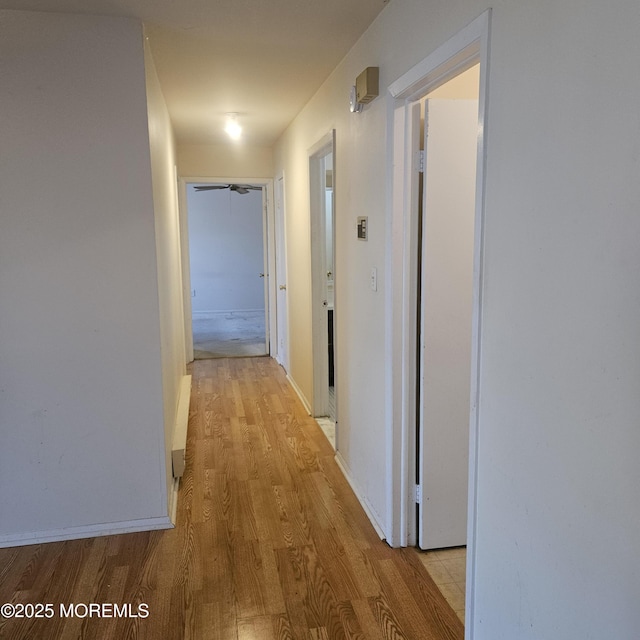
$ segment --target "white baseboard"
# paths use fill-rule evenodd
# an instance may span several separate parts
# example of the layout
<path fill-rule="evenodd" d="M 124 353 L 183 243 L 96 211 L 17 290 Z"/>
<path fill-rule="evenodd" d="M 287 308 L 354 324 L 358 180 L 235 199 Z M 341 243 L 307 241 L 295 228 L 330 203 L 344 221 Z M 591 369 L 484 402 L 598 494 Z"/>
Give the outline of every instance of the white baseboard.
<path fill-rule="evenodd" d="M 0 536 L 0 548 L 13 547 L 94 537 L 174 528 L 169 516 L 110 523 L 72 527 L 55 530 L 31 532 Z"/>
<path fill-rule="evenodd" d="M 289 382 L 299 398 L 308 414 L 309 415 L 313 415 L 311 410 L 310 405 L 303 393 L 294 380 L 291 376 L 287 373 L 286 377 Z"/>
<path fill-rule="evenodd" d="M 177 514 L 178 495 L 180 479 L 181 478 L 177 477 L 173 479 L 169 499 L 169 513 L 170 521 L 174 527 L 176 523 Z"/>
<path fill-rule="evenodd" d="M 191 375 L 184 375 L 181 381 L 180 388 L 180 392 L 176 414 L 176 421 L 174 427 L 174 433 L 172 447 L 172 473 L 174 478 L 178 478 L 182 476 L 185 468 L 185 459 L 187 435 L 192 377 Z"/>
<path fill-rule="evenodd" d="M 336 461 L 344 476 L 354 492 L 358 500 L 381 540 L 387 539 L 384 533 L 384 528 L 380 522 L 374 508 L 362 494 L 357 485 L 353 479 L 346 463 L 339 452 L 335 456 Z"/>
<path fill-rule="evenodd" d="M 265 313 L 265 309 L 232 309 L 228 310 L 212 310 L 196 311 L 192 311 L 192 318 L 200 318 L 213 317 L 223 315 L 231 314 L 254 313 Z"/>

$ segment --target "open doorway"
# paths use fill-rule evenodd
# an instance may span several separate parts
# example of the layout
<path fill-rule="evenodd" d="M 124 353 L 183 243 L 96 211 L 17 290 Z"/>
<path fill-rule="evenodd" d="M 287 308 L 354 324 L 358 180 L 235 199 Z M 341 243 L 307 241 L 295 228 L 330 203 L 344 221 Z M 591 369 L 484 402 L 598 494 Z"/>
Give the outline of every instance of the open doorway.
<path fill-rule="evenodd" d="M 479 65 L 475 66 L 420 99 L 424 161 L 420 175 L 422 186 L 418 212 L 421 239 L 418 252 L 418 356 L 417 360 L 419 395 L 417 414 L 418 483 L 422 489 L 422 499 L 418 506 L 418 545 L 425 550 L 466 545 L 467 529 L 469 424 L 470 407 L 471 345 L 476 162 L 478 126 Z"/>
<path fill-rule="evenodd" d="M 314 381 L 313 414 L 335 449 L 337 414 L 337 402 L 335 390 L 336 366 L 336 357 L 335 326 L 336 322 L 334 245 L 335 187 L 334 132 L 331 132 L 312 149 L 309 156 L 311 235 L 313 356 L 314 360 L 313 371 Z"/>
<path fill-rule="evenodd" d="M 476 65 L 420 99 L 423 161 L 420 174 L 418 272 L 417 366 L 418 398 L 416 413 L 417 482 L 422 494 L 417 506 L 417 544 L 424 551 L 422 560 L 452 607 L 464 622 L 466 574 L 470 403 L 476 167 L 478 123 L 479 66 Z"/>
<path fill-rule="evenodd" d="M 458 600 L 452 605 L 462 618 L 473 618 L 475 598 L 474 592 L 477 471 L 476 464 L 480 400 L 479 374 L 481 358 L 480 340 L 482 311 L 485 148 L 487 109 L 487 77 L 491 10 L 487 10 L 481 15 L 389 86 L 393 127 L 393 146 L 389 167 L 393 180 L 391 203 L 393 232 L 390 243 L 391 306 L 400 311 L 391 318 L 391 328 L 388 336 L 389 356 L 394 386 L 390 398 L 390 468 L 395 485 L 390 485 L 389 495 L 393 519 L 388 538 L 394 546 L 419 545 L 421 518 L 429 512 L 425 500 L 424 473 L 426 457 L 424 447 L 427 437 L 421 437 L 421 413 L 426 413 L 424 383 L 425 373 L 430 364 L 423 359 L 425 325 L 433 308 L 427 311 L 423 308 L 423 281 L 435 273 L 424 266 L 424 255 L 429 250 L 427 201 L 429 186 L 428 175 L 421 195 L 419 178 L 421 156 L 428 167 L 429 146 L 421 155 L 421 99 L 479 63 L 479 72 L 472 151 L 476 159 L 470 216 L 473 222 L 472 245 L 465 259 L 467 266 L 471 264 L 471 313 L 467 315 L 467 342 L 465 371 L 468 396 L 462 400 L 466 420 L 463 426 L 468 444 L 466 474 L 468 482 L 462 508 L 466 517 L 466 557 L 456 561 L 458 577 L 466 577 L 464 590 L 455 585 Z M 425 221 L 420 230 L 420 202 L 423 198 Z M 438 455 L 437 437 L 431 446 Z M 460 542 L 436 542 L 444 546 Z M 448 589 L 440 587 L 446 597 Z M 439 549 L 428 553 L 439 554 Z"/>
<path fill-rule="evenodd" d="M 268 309 L 266 219 L 262 185 L 239 183 L 208 183 L 200 181 L 185 184 L 188 222 L 190 290 L 192 318 L 193 359 L 204 359 L 224 357 L 261 356 L 269 353 L 268 328 Z"/>

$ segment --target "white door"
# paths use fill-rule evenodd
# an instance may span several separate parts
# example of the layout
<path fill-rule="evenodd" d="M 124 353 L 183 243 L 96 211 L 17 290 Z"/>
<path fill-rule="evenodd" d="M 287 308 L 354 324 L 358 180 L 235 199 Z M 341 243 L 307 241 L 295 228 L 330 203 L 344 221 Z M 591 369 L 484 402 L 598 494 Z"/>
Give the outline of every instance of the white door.
<path fill-rule="evenodd" d="M 469 441 L 475 191 L 478 126 L 478 100 L 448 100 L 434 99 L 426 101 L 425 118 L 425 162 L 422 239 L 420 349 L 419 483 L 422 489 L 422 499 L 419 507 L 418 540 L 420 548 L 429 549 L 465 545 L 467 540 L 468 458 Z"/>
<path fill-rule="evenodd" d="M 289 367 L 288 356 L 288 318 L 286 285 L 287 281 L 285 227 L 284 194 L 284 176 L 280 175 L 276 180 L 275 190 L 276 222 L 276 245 L 275 249 L 276 257 L 276 326 L 277 330 L 276 353 L 276 359 L 283 368 L 288 371 Z"/>

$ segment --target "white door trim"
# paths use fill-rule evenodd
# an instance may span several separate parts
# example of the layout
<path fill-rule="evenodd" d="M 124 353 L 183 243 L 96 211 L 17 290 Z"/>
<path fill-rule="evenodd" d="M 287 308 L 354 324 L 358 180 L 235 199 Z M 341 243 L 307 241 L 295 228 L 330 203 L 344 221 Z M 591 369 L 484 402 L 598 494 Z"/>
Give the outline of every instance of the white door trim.
<path fill-rule="evenodd" d="M 415 516 L 415 504 L 412 488 L 415 471 L 415 430 L 417 338 L 415 309 L 417 297 L 416 263 L 419 240 L 415 231 L 414 199 L 412 173 L 416 168 L 411 145 L 414 129 L 410 113 L 412 103 L 445 82 L 479 62 L 480 67 L 479 118 L 475 219 L 470 438 L 466 619 L 472 621 L 474 606 L 478 428 L 480 400 L 479 373 L 481 362 L 481 332 L 483 277 L 483 226 L 485 202 L 485 176 L 490 25 L 491 10 L 488 10 L 389 86 L 387 98 L 388 110 L 388 129 L 391 137 L 388 170 L 392 188 L 388 203 L 391 213 L 389 217 L 387 278 L 391 284 L 386 305 L 389 330 L 386 337 L 388 406 L 387 421 L 387 476 L 390 480 L 387 490 L 387 540 L 393 546 L 403 546 L 415 543 Z M 473 638 L 472 624 L 466 624 L 467 640 Z"/>
<path fill-rule="evenodd" d="M 276 307 L 275 226 L 273 179 L 269 178 L 241 177 L 223 177 L 181 176 L 179 180 L 181 246 L 185 324 L 185 335 L 187 358 L 187 362 L 191 362 L 194 358 L 192 324 L 191 290 L 187 197 L 187 184 L 194 183 L 224 184 L 233 183 L 248 184 L 263 187 L 263 212 L 266 204 L 266 210 L 265 245 L 266 249 L 265 262 L 268 267 L 265 275 L 267 279 L 268 321 L 266 328 L 268 349 L 270 354 L 276 353 L 276 346 L 273 342 L 277 334 L 275 323 L 276 317 L 274 311 Z"/>
<path fill-rule="evenodd" d="M 286 187 L 284 170 L 276 175 L 274 183 L 274 210 L 275 214 L 274 239 L 274 249 L 275 271 L 274 286 L 276 305 L 275 359 L 288 372 L 290 367 L 289 362 L 289 314 L 286 290 L 288 275 L 286 229 L 286 216 L 285 195 Z M 285 287 L 284 291 L 285 295 L 281 296 L 279 300 L 286 299 L 282 305 L 279 301 L 278 292 L 280 286 Z M 280 207 L 278 212 L 278 198 Z M 280 344 L 281 340 L 283 344 L 282 349 Z M 279 318 L 282 313 L 283 319 Z"/>

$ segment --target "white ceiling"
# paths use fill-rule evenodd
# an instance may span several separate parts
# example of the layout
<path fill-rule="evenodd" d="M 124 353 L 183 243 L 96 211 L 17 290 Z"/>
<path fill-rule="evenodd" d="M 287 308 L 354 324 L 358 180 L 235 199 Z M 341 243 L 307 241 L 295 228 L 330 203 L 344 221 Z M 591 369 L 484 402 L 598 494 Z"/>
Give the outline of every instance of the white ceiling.
<path fill-rule="evenodd" d="M 238 112 L 245 144 L 269 148 L 384 7 L 387 0 L 0 0 L 0 9 L 11 9 L 127 16 L 139 18 L 144 22 L 165 97 L 179 143 L 228 144 L 228 139 L 222 130 L 226 112 Z"/>

